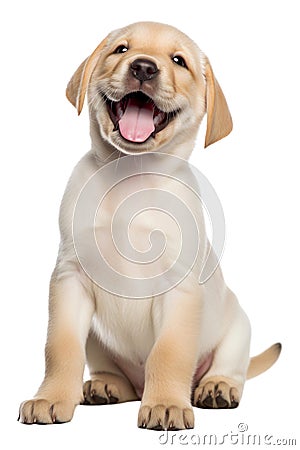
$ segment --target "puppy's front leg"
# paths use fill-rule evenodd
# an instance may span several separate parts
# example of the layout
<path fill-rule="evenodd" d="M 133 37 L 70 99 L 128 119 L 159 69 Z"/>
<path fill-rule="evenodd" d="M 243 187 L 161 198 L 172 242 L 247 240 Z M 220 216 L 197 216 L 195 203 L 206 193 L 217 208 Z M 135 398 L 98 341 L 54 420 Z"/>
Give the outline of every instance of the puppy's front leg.
<path fill-rule="evenodd" d="M 48 334 L 45 352 L 46 365 L 45 370 L 45 377 L 34 399 L 22 403 L 20 407 L 20 421 L 27 424 L 36 423 L 58 423 L 70 421 L 73 415 L 75 407 L 82 399 L 82 383 L 85 360 L 85 344 L 90 326 L 94 306 L 87 292 L 81 283 L 78 274 L 72 275 L 59 279 L 53 276 L 51 281 L 50 290 L 49 319 Z"/>
<path fill-rule="evenodd" d="M 188 298 L 184 296 L 180 299 L 168 299 L 168 305 L 163 314 L 167 313 L 167 317 L 164 317 L 164 322 L 162 330 L 147 360 L 145 375 L 145 387 L 138 419 L 138 427 L 159 430 L 166 429 L 170 430 L 190 428 L 194 427 L 194 417 L 191 405 L 191 386 L 199 352 L 199 305 L 201 305 L 199 298 Z"/>

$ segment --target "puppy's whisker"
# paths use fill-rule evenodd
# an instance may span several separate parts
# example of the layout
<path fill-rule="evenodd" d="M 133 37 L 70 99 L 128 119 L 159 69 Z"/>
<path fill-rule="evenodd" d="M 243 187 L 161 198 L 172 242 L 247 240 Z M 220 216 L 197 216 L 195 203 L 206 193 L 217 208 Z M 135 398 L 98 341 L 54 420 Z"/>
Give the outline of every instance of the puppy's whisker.
<path fill-rule="evenodd" d="M 105 102 L 103 98 L 97 94 L 94 94 L 93 96 L 89 98 L 89 106 L 93 107 L 96 110 L 98 110 L 100 106 L 102 106 Z"/>

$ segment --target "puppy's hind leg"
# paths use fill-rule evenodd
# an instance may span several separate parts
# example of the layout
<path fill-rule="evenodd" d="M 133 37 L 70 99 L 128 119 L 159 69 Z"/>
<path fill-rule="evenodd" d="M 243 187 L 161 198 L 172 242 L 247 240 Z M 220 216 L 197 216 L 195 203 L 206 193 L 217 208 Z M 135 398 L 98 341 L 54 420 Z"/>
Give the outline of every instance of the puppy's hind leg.
<path fill-rule="evenodd" d="M 251 334 L 250 325 L 248 318 L 244 312 L 239 306 L 235 298 L 230 301 L 236 301 L 236 305 L 232 319 L 232 323 L 229 324 L 227 332 L 214 352 L 213 361 L 210 368 L 203 378 L 197 381 L 193 396 L 193 405 L 197 407 L 206 408 L 234 408 L 238 406 L 241 398 L 244 384 L 246 379 L 249 360 L 250 334 Z"/>
<path fill-rule="evenodd" d="M 91 333 L 88 338 L 86 346 L 86 351 L 87 361 L 90 372 L 91 379 L 85 382 L 83 386 L 84 401 L 83 404 L 88 405 L 96 405 L 117 403 L 138 400 L 138 398 L 133 387 L 127 378 L 112 359 L 107 350 L 99 340 Z"/>

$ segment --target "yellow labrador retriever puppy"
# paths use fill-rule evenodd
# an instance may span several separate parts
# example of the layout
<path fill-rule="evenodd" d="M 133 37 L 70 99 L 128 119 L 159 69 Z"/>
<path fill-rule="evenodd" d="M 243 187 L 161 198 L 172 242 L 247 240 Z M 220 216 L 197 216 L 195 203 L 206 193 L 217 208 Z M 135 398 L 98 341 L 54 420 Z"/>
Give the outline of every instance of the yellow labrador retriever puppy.
<path fill-rule="evenodd" d="M 56 266 L 51 279 L 48 335 L 46 347 L 46 366 L 45 377 L 34 399 L 21 403 L 20 419 L 24 424 L 70 422 L 77 404 L 105 404 L 142 399 L 137 426 L 150 429 L 183 429 L 195 426 L 192 406 L 204 408 L 236 408 L 240 401 L 245 380 L 267 370 L 278 358 L 281 347 L 278 343 L 257 357 L 249 359 L 250 325 L 234 294 L 225 285 L 220 268 L 216 268 L 205 283 L 198 283 L 199 265 L 195 264 L 186 277 L 170 289 L 134 297 L 136 273 L 132 272 L 132 264 L 123 257 L 119 268 L 125 275 L 134 295 L 121 295 L 103 287 L 91 277 L 82 261 L 93 267 L 93 252 L 88 244 L 89 222 L 85 220 L 89 213 L 91 198 L 85 198 L 80 225 L 74 235 L 74 218 L 79 197 L 92 176 L 113 161 L 126 161 L 132 154 L 136 163 L 144 155 L 156 153 L 175 156 L 180 160 L 187 160 L 192 152 L 198 128 L 205 114 L 207 118 L 205 147 L 229 135 L 232 128 L 231 118 L 224 95 L 215 77 L 209 61 L 190 38 L 173 27 L 157 23 L 146 22 L 133 24 L 110 33 L 79 67 L 68 84 L 67 96 L 80 115 L 86 94 L 89 104 L 92 148 L 76 166 L 67 187 L 62 203 L 60 215 L 61 242 Z M 122 258 L 120 254 L 112 254 L 111 225 L 120 192 L 114 193 L 107 189 L 97 218 L 94 233 L 103 243 L 102 252 L 111 265 Z M 166 227 L 172 255 L 178 242 L 177 232 L 167 216 L 162 219 L 149 207 L 145 217 L 132 221 L 132 242 L 137 248 L 163 220 Z M 121 184 L 128 198 L 144 186 L 153 189 L 153 193 L 178 190 L 170 177 L 163 182 L 154 174 L 130 177 Z M 202 260 L 208 249 L 200 209 L 196 214 L 202 241 L 197 258 Z M 86 359 L 92 378 L 83 385 L 83 373 Z M 74 242 L 79 235 L 83 244 L 80 261 Z M 150 277 L 155 275 L 144 263 L 138 267 Z M 183 200 L 192 209 L 194 202 L 186 193 Z M 102 181 L 101 176 L 97 181 L 100 190 Z M 140 254 L 147 250 L 139 246 Z M 165 255 L 164 265 L 170 255 Z"/>

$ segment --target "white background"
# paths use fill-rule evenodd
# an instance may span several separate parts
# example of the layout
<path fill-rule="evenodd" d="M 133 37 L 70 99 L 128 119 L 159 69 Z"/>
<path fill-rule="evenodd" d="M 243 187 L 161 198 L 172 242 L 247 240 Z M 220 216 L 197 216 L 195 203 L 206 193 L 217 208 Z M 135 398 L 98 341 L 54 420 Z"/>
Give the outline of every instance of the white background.
<path fill-rule="evenodd" d="M 76 445 L 94 449 L 127 447 L 152 449 L 165 447 L 158 442 L 161 433 L 139 430 L 136 426 L 139 403 L 97 407 L 78 407 L 71 423 L 58 426 L 25 426 L 17 422 L 19 403 L 34 394 L 43 376 L 43 352 L 46 334 L 48 282 L 55 262 L 59 240 L 57 220 L 60 200 L 69 175 L 76 162 L 89 148 L 87 109 L 78 119 L 75 110 L 64 97 L 66 84 L 77 67 L 111 30 L 138 20 L 153 20 L 172 24 L 191 36 L 208 56 L 228 101 L 234 121 L 234 132 L 228 137 L 204 151 L 204 123 L 191 161 L 209 178 L 220 198 L 226 215 L 227 239 L 222 265 L 229 286 L 235 291 L 251 320 L 253 333 L 251 354 L 258 353 L 274 342 L 281 341 L 284 347 L 280 359 L 270 371 L 247 383 L 240 408 L 232 411 L 195 410 L 196 428 L 191 434 L 215 433 L 221 438 L 224 433 L 238 433 L 238 423 L 248 424 L 248 434 L 274 435 L 274 438 L 297 438 L 296 419 L 298 414 L 299 296 L 299 133 L 299 10 L 297 1 L 186 0 L 182 1 L 84 0 L 61 1 L 13 0 L 0 10 L 1 50 L 1 133 L 1 308 L 1 379 L 2 388 L 0 406 L 1 447 L 30 449 L 71 448 Z M 177 436 L 171 448 L 183 447 Z"/>

